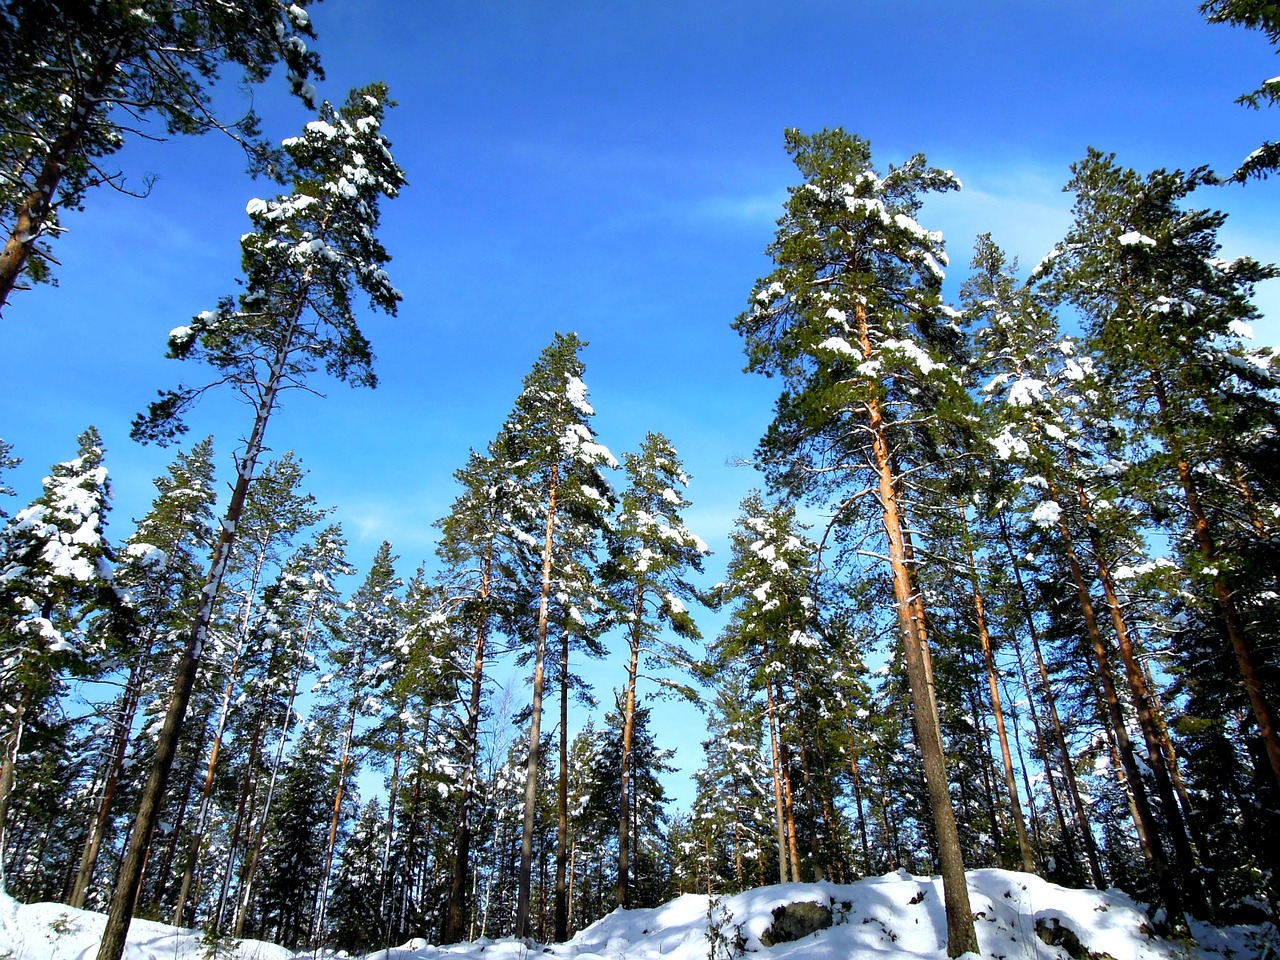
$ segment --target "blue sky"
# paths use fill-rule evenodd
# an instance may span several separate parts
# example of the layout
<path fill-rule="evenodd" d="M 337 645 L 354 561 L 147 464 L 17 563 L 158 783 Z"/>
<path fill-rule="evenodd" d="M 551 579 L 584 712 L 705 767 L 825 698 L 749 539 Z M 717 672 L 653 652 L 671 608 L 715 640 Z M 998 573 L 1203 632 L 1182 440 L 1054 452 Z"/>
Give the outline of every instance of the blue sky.
<path fill-rule="evenodd" d="M 964 279 L 975 235 L 986 231 L 1030 267 L 1069 224 L 1068 167 L 1094 145 L 1139 170 L 1209 164 L 1225 172 L 1277 129 L 1280 114 L 1238 108 L 1233 98 L 1280 71 L 1262 34 L 1206 24 L 1191 2 L 939 2 L 627 0 L 327 0 L 312 9 L 327 77 L 320 94 L 338 102 L 352 86 L 383 79 L 400 105 L 385 125 L 411 186 L 385 209 L 383 239 L 394 257 L 390 273 L 407 297 L 398 318 L 367 317 L 382 384 L 375 392 L 323 384 L 327 397 L 290 396 L 266 438 L 277 454 L 293 448 L 311 469 L 310 488 L 343 522 L 362 568 L 383 538 L 393 540 L 405 575 L 433 551 L 432 525 L 453 499 L 452 471 L 494 435 L 532 361 L 556 331 L 576 331 L 591 343 L 584 355 L 600 439 L 619 456 L 655 429 L 673 440 L 693 478 L 689 523 L 716 549 L 708 584 L 726 559 L 726 534 L 755 475 L 725 461 L 749 456 L 769 417 L 775 384 L 743 374 L 741 346 L 729 325 L 768 266 L 763 254 L 794 171 L 782 147 L 783 129 L 842 126 L 869 139 L 880 167 L 919 151 L 961 176 L 965 190 L 930 202 L 919 219 L 948 237 L 951 295 Z M 117 497 L 111 532 L 122 539 L 146 507 L 171 452 L 131 444 L 127 424 L 159 389 L 200 375 L 162 357 L 168 332 L 234 289 L 246 201 L 270 189 L 246 179 L 236 147 L 208 137 L 164 144 L 133 143 L 119 158 L 132 185 L 155 173 L 151 196 L 142 201 L 100 191 L 65 221 L 59 287 L 16 293 L 0 322 L 0 433 L 24 460 L 11 510 L 34 498 L 50 463 L 73 456 L 76 434 L 92 422 L 103 432 Z M 1268 182 L 1204 193 L 1202 203 L 1231 211 L 1226 253 L 1280 261 L 1280 184 Z M 248 411 L 228 399 L 204 403 L 190 418 L 192 438 L 215 433 L 225 480 L 231 444 L 248 428 Z M 309 117 L 275 79 L 253 93 L 274 139 L 292 135 Z M 1280 290 L 1265 288 L 1259 341 L 1280 344 Z M 677 761 L 690 772 L 701 758 L 692 739 Z M 604 685 L 622 682 L 621 658 L 602 673 Z M 229 84 L 221 98 L 233 109 L 241 95 Z"/>

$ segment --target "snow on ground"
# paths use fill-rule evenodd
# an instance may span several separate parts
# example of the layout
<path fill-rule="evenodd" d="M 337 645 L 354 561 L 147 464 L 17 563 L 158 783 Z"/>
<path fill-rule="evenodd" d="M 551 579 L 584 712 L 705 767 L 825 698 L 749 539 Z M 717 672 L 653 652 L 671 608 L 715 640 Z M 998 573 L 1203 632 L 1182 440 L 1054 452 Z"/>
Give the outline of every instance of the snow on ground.
<path fill-rule="evenodd" d="M 688 894 L 654 909 L 618 910 L 584 930 L 567 943 L 544 947 L 507 939 L 436 947 L 419 940 L 368 956 L 367 960 L 518 960 L 541 955 L 566 960 L 720 960 L 743 955 L 761 960 L 828 960 L 857 957 L 861 960 L 945 960 L 945 920 L 940 879 L 917 877 L 902 871 L 848 885 L 824 883 L 776 885 L 722 898 Z M 1119 891 L 1068 890 L 1028 874 L 990 869 L 967 874 L 981 953 L 992 960 L 1074 960 L 1109 960 L 1259 960 L 1268 949 L 1274 957 L 1278 942 L 1274 928 L 1195 926 L 1195 944 L 1152 938 L 1143 907 Z M 22 905 L 0 898 L 0 960 L 94 960 L 104 917 L 58 904 Z M 134 920 L 125 960 L 215 960 L 199 932 Z M 832 925 L 797 940 L 766 946 L 778 909 L 797 903 L 818 904 L 831 912 Z M 287 960 L 295 955 L 284 948 L 256 941 L 241 941 L 231 950 L 218 951 L 217 960 Z M 1079 947 L 1066 938 L 1052 947 L 1037 936 L 1037 927 L 1053 929 L 1055 923 L 1078 938 Z"/>

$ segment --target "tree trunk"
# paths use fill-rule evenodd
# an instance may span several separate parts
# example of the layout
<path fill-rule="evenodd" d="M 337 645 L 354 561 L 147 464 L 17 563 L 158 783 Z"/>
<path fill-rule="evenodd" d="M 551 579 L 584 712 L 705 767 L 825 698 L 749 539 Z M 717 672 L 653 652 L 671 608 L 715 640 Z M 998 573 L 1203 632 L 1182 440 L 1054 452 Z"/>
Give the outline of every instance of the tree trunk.
<path fill-rule="evenodd" d="M 335 798 L 327 840 L 325 862 L 318 893 L 310 937 L 311 947 L 319 949 L 325 916 L 339 826 L 341 821 L 341 811 L 354 737 L 354 731 L 357 713 L 357 703 L 354 697 L 349 708 L 348 723 L 337 773 Z"/>
<path fill-rule="evenodd" d="M 1007 736 L 1003 707 L 998 686 L 998 670 L 995 660 L 993 647 L 987 624 L 984 597 L 981 588 L 969 533 L 967 519 L 962 511 L 961 518 L 978 633 L 983 651 L 994 719 L 1003 762 L 1006 785 L 1009 795 L 1009 805 L 1018 844 L 1023 870 L 1031 874 L 1036 871 L 1035 859 L 1028 836 Z"/>
<path fill-rule="evenodd" d="M 775 818 L 777 849 L 779 869 L 779 884 L 789 882 L 788 855 L 786 836 L 779 736 L 774 698 L 772 678 L 766 679 L 767 713 L 770 734 L 775 800 Z"/>
<path fill-rule="evenodd" d="M 1213 595 L 1219 610 L 1240 670 L 1242 681 L 1264 745 L 1276 788 L 1280 790 L 1280 736 L 1274 710 L 1265 693 L 1252 645 L 1241 622 L 1233 594 L 1220 571 L 1216 538 L 1200 499 L 1192 464 L 1178 443 L 1172 439 L 1167 442 L 1177 462 L 1178 475 L 1192 522 L 1195 539 L 1206 566 L 1214 570 L 1212 578 Z M 1155 372 L 1152 379 L 1162 421 L 1167 421 L 1172 414 L 1162 378 Z M 1176 436 L 1171 430 L 1167 432 L 1170 437 Z"/>
<path fill-rule="evenodd" d="M 478 725 L 483 693 L 484 666 L 488 629 L 488 603 L 491 593 L 493 548 L 491 541 L 486 550 L 478 599 L 480 603 L 480 617 L 476 632 L 465 744 L 466 758 L 459 815 L 454 834 L 454 860 L 449 897 L 447 904 L 443 940 L 448 944 L 462 941 L 467 931 L 467 878 L 470 867 L 471 809 L 475 788 L 479 730 Z"/>
<path fill-rule="evenodd" d="M 557 487 L 559 475 L 558 464 L 552 463 L 548 487 L 547 519 L 542 561 L 542 578 L 538 620 L 526 785 L 519 871 L 515 936 L 522 939 L 528 936 L 531 901 L 533 846 L 536 813 L 537 783 L 540 754 L 540 734 L 549 613 L 553 566 Z"/>
<path fill-rule="evenodd" d="M 309 641 L 315 613 L 314 608 L 309 611 L 303 634 L 300 662 L 291 686 L 290 697 L 281 722 L 280 732 L 263 807 L 259 817 L 250 859 L 242 885 L 234 928 L 234 935 L 237 939 L 242 937 L 269 819 L 279 772 L 292 723 L 295 704 Z"/>
<path fill-rule="evenodd" d="M 643 609 L 644 591 L 642 587 L 637 590 L 632 612 L 633 619 L 630 634 L 630 656 L 624 708 L 621 768 L 618 873 L 616 888 L 617 904 L 622 907 L 628 906 L 630 876 L 630 832 L 629 828 L 631 801 L 630 793 L 632 740 L 634 729 L 637 681 L 641 639 L 640 632 Z"/>
<path fill-rule="evenodd" d="M 68 904 L 76 908 L 83 908 L 102 843 L 111 819 L 111 813 L 128 749 L 132 727 L 147 674 L 146 668 L 154 641 L 154 630 L 149 629 L 131 667 L 115 726 L 113 747 L 110 763 L 96 815 L 85 844 L 75 882 Z"/>
<path fill-rule="evenodd" d="M 43 163 L 31 190 L 22 199 L 16 211 L 12 230 L 0 252 L 0 312 L 4 308 L 26 266 L 38 239 L 48 224 L 53 211 L 54 198 L 69 162 L 81 144 L 87 131 L 100 116 L 105 95 L 118 66 L 119 48 L 113 45 L 104 51 L 88 73 L 86 82 L 76 98 L 69 120 L 55 138 L 48 152 L 43 155 Z"/>
<path fill-rule="evenodd" d="M 1056 742 L 1062 758 L 1064 774 L 1093 883 L 1096 889 L 1103 890 L 1107 888 L 1089 818 L 1082 799 L 1063 725 L 1061 721 L 1047 668 L 1044 659 L 1030 601 L 1013 548 L 1005 516 L 1001 514 L 999 520 L 1003 539 L 1019 593 L 1020 601 L 1054 731 Z"/>
<path fill-rule="evenodd" d="M 1059 514 L 1058 523 L 1063 548 L 1077 593 L 1088 636 L 1094 653 L 1097 676 L 1102 686 L 1104 702 L 1124 775 L 1129 785 L 1129 795 L 1140 846 L 1155 875 L 1156 883 L 1171 923 L 1176 928 L 1185 928 L 1185 921 L 1179 887 L 1172 878 L 1160 840 L 1159 828 L 1151 809 L 1129 737 L 1106 646 L 1097 623 L 1096 613 L 1076 553 L 1064 510 Z M 1050 481 L 1049 494 L 1057 503 L 1056 486 Z"/>
<path fill-rule="evenodd" d="M 873 447 L 873 464 L 877 474 L 883 525 L 886 535 L 897 611 L 934 829 L 938 839 L 948 933 L 947 951 L 950 957 L 979 952 L 964 870 L 963 854 L 950 798 L 940 724 L 934 692 L 927 640 L 917 613 L 920 600 L 907 562 L 904 538 L 905 523 L 900 511 L 897 484 L 879 404 L 873 400 L 866 405 Z M 863 355 L 869 360 L 875 356 L 869 333 L 865 306 L 857 305 L 856 312 Z"/>
<path fill-rule="evenodd" d="M 563 629 L 561 645 L 559 767 L 558 775 L 556 872 L 555 885 L 554 940 L 560 944 L 568 939 L 568 892 L 567 879 L 569 838 L 568 833 L 568 786 L 569 778 L 568 743 L 569 656 L 570 650 L 568 629 Z"/>
<path fill-rule="evenodd" d="M 239 460 L 236 483 L 221 526 L 221 531 L 189 636 L 181 657 L 164 722 L 156 744 L 156 754 L 151 773 L 141 796 L 139 809 L 120 872 L 98 954 L 96 960 L 121 960 L 128 928 L 141 882 L 143 853 L 158 817 L 160 802 L 177 749 L 181 730 L 212 620 L 217 598 L 236 538 L 238 525 L 263 446 L 265 430 L 274 408 L 300 315 L 300 311 L 291 317 L 264 388 L 244 455 Z"/>
<path fill-rule="evenodd" d="M 1077 498 L 1084 515 L 1085 526 L 1094 554 L 1098 574 L 1109 608 L 1128 682 L 1147 749 L 1148 758 L 1163 812 L 1168 824 L 1167 834 L 1172 845 L 1186 895 L 1186 908 L 1199 919 L 1207 919 L 1209 908 L 1199 877 L 1195 854 L 1190 845 L 1187 829 L 1177 802 L 1161 742 L 1151 694 L 1122 607 L 1106 555 L 1100 531 L 1091 510 L 1091 505 L 1083 483 L 1075 480 Z"/>

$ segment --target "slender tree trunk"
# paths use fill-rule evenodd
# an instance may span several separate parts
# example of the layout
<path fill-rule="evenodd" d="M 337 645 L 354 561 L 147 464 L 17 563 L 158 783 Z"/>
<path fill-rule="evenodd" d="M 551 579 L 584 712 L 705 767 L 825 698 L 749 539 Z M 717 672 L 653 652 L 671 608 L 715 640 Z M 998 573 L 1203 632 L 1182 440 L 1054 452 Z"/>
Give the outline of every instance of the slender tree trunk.
<path fill-rule="evenodd" d="M 1059 514 L 1058 525 L 1063 548 L 1077 593 L 1087 632 L 1094 654 L 1097 676 L 1102 686 L 1104 702 L 1124 775 L 1129 787 L 1129 796 L 1140 846 L 1155 875 L 1156 883 L 1171 923 L 1177 928 L 1186 927 L 1180 891 L 1172 876 L 1161 845 L 1159 829 L 1150 805 L 1129 737 L 1107 649 L 1098 625 L 1095 610 L 1075 550 L 1073 540 L 1064 511 Z M 1050 481 L 1049 494 L 1057 502 L 1056 486 Z"/>
<path fill-rule="evenodd" d="M 309 611 L 303 634 L 300 662 L 290 689 L 290 697 L 281 721 L 280 731 L 265 799 L 256 830 L 251 856 L 243 882 L 234 928 L 234 937 L 242 937 L 247 916 L 275 793 L 275 789 L 293 719 L 295 705 L 302 674 L 302 664 L 308 649 L 315 612 L 314 608 Z"/>
<path fill-rule="evenodd" d="M 542 561 L 542 580 L 537 629 L 532 710 L 529 739 L 529 751 L 524 801 L 524 813 L 519 871 L 515 936 L 521 939 L 528 936 L 531 901 L 533 846 L 536 812 L 537 784 L 540 755 L 540 732 L 553 566 L 557 487 L 559 477 L 558 464 L 552 463 L 548 487 L 547 519 Z"/>
<path fill-rule="evenodd" d="M 395 833 L 397 799 L 399 790 L 400 768 L 404 742 L 404 721 L 400 720 L 397 726 L 396 744 L 394 749 L 392 774 L 388 796 L 387 833 L 381 863 L 381 877 L 379 901 L 379 918 L 385 923 L 386 935 L 385 949 L 390 949 L 394 929 L 396 925 L 388 915 L 387 902 L 391 857 Z M 401 702 L 401 716 L 407 708 L 407 704 Z"/>
<path fill-rule="evenodd" d="M 999 518 L 1002 536 L 1019 593 L 1020 601 L 1054 731 L 1056 741 L 1062 759 L 1064 774 L 1093 883 L 1096 889 L 1105 890 L 1107 886 L 1092 831 L 1092 826 L 1081 796 L 1073 762 L 1040 643 L 1029 598 L 1013 548 L 1005 517 L 1002 513 Z"/>
<path fill-rule="evenodd" d="M 1280 790 L 1280 737 L 1274 708 L 1265 693 L 1253 646 L 1240 619 L 1234 596 L 1222 573 L 1215 535 L 1201 501 L 1192 463 L 1176 440 L 1176 431 L 1166 429 L 1166 444 L 1176 460 L 1178 474 L 1192 523 L 1196 544 L 1207 567 L 1213 569 L 1212 586 L 1214 599 L 1219 609 L 1264 746 L 1276 788 Z M 1155 371 L 1152 380 L 1161 420 L 1167 422 L 1172 415 L 1162 377 Z"/>
<path fill-rule="evenodd" d="M 76 908 L 83 908 L 102 844 L 111 819 L 111 813 L 128 749 L 130 735 L 147 672 L 146 668 L 154 639 L 154 631 L 149 629 L 132 665 L 113 732 L 113 746 L 109 767 L 95 817 L 85 844 L 75 882 L 68 904 Z"/>
<path fill-rule="evenodd" d="M 567 878 L 569 837 L 568 824 L 568 786 L 569 780 L 568 737 L 569 663 L 569 632 L 565 628 L 562 632 L 560 669 L 560 729 L 557 813 L 558 822 L 557 829 L 554 928 L 554 941 L 560 943 L 568 940 L 569 910 Z"/>
<path fill-rule="evenodd" d="M 982 795 L 991 829 L 997 866 L 1002 869 L 1008 868 L 1005 853 L 1004 839 L 1008 833 L 1008 826 L 994 773 L 994 762 L 989 749 L 982 749 L 974 759 L 979 769 L 982 787 Z M 990 745 L 990 732 L 986 724 L 986 715 L 975 685 L 966 684 L 966 688 L 971 714 L 977 722 L 977 730 L 982 744 Z M 967 787 L 964 778 L 959 783 L 961 804 L 960 809 L 966 809 L 969 803 Z M 974 664 L 973 675 L 977 676 L 977 668 Z"/>
<path fill-rule="evenodd" d="M 786 837 L 780 747 L 772 679 L 766 679 L 767 709 L 771 746 L 774 785 L 776 838 L 779 869 L 779 883 L 787 883 L 789 879 L 788 861 L 789 861 Z"/>
<path fill-rule="evenodd" d="M 974 557 L 967 519 L 962 511 L 963 537 L 967 553 L 968 569 L 977 626 L 984 657 L 993 713 L 1002 756 L 1011 817 L 1014 825 L 1023 871 L 1034 874 L 1036 868 L 1035 859 L 1028 836 L 1007 736 L 1003 707 L 998 686 L 998 671 L 986 617 L 985 602 Z"/>
<path fill-rule="evenodd" d="M 11 800 L 16 782 L 16 769 L 24 726 L 25 715 L 30 695 L 30 691 L 24 691 L 10 723 L 10 732 L 6 739 L 3 758 L 0 762 L 0 891 L 6 890 L 7 872 L 5 865 L 7 854 L 7 841 L 10 830 L 10 818 Z"/>
<path fill-rule="evenodd" d="M 164 789 L 177 749 L 181 730 L 212 620 L 217 598 L 236 538 L 238 525 L 263 446 L 265 430 L 275 406 L 284 373 L 285 364 L 291 352 L 301 309 L 291 317 L 264 388 L 245 452 L 239 461 L 235 486 L 222 523 L 220 535 L 190 633 L 181 657 L 164 722 L 156 743 L 156 755 L 151 773 L 141 797 L 139 809 L 121 868 L 98 954 L 96 960 L 120 960 L 139 889 L 144 848 L 155 826 Z"/>
<path fill-rule="evenodd" d="M 780 743 L 780 754 L 784 808 L 786 824 L 787 844 L 790 866 L 790 874 L 794 882 L 802 882 L 796 823 L 794 809 L 790 756 L 790 751 L 784 738 Z"/>
<path fill-rule="evenodd" d="M 313 948 L 319 948 L 324 923 L 339 826 L 341 821 L 341 812 L 354 738 L 354 731 L 357 713 L 357 704 L 354 698 L 349 708 L 348 723 L 337 773 L 334 805 L 327 839 L 325 860 L 309 939 Z"/>
<path fill-rule="evenodd" d="M 883 523 L 886 534 L 895 600 L 922 757 L 934 828 L 938 839 L 948 933 L 947 953 L 951 957 L 978 950 L 963 861 L 963 854 L 949 793 L 944 750 L 923 623 L 917 613 L 921 605 L 907 561 L 904 531 L 906 525 L 900 512 L 897 484 L 879 403 L 873 400 L 866 406 Z M 865 306 L 857 305 L 856 312 L 863 355 L 870 360 L 876 355 L 870 339 Z"/>
<path fill-rule="evenodd" d="M 463 777 L 459 816 L 454 835 L 454 861 L 449 897 L 446 907 L 444 942 L 449 943 L 460 942 L 465 936 L 467 908 L 466 896 L 468 872 L 470 868 L 471 810 L 475 790 L 477 761 L 479 749 L 479 719 L 483 693 L 485 655 L 488 632 L 488 609 L 491 592 L 493 549 L 491 541 L 485 552 L 479 595 L 480 609 L 474 649 L 465 744 L 466 766 Z"/>
<path fill-rule="evenodd" d="M 1168 824 L 1166 832 L 1172 845 L 1186 895 L 1185 905 L 1195 917 L 1205 919 L 1210 911 L 1201 883 L 1195 854 L 1190 845 L 1187 828 L 1174 794 L 1172 779 L 1165 759 L 1152 698 L 1122 606 L 1106 556 L 1105 547 L 1083 483 L 1076 479 L 1075 484 L 1078 502 L 1084 514 L 1085 526 L 1094 554 L 1098 574 L 1110 612 L 1130 690 L 1147 750 L 1148 758 L 1163 812 Z"/>
<path fill-rule="evenodd" d="M 872 868 L 870 859 L 865 806 L 860 772 L 857 755 L 854 751 L 850 761 L 851 772 L 858 819 L 860 842 L 863 858 L 862 870 L 864 875 L 868 875 Z"/>
<path fill-rule="evenodd" d="M 1018 666 L 1022 688 L 1025 692 L 1036 748 L 1042 760 L 1046 780 L 1059 831 L 1065 845 L 1068 857 L 1075 863 L 1075 844 L 1062 805 L 1048 743 L 1044 734 L 1042 723 L 1035 701 L 1035 692 L 1028 673 L 1021 644 L 1015 636 L 1012 644 Z M 1039 842 L 1042 855 L 1047 851 L 1044 831 L 1040 830 Z M 1024 759 L 1023 763 L 1024 781 L 1027 785 L 1029 801 L 1032 795 Z M 1017 729 L 1015 724 L 1015 737 Z"/>
<path fill-rule="evenodd" d="M 630 834 L 629 827 L 631 803 L 630 788 L 632 769 L 631 755 L 634 727 L 637 681 L 641 639 L 640 632 L 644 598 L 644 591 L 642 587 L 637 590 L 632 612 L 633 619 L 630 634 L 630 657 L 623 715 L 622 756 L 621 761 L 618 875 L 616 889 L 617 905 L 628 907 L 630 876 Z"/>

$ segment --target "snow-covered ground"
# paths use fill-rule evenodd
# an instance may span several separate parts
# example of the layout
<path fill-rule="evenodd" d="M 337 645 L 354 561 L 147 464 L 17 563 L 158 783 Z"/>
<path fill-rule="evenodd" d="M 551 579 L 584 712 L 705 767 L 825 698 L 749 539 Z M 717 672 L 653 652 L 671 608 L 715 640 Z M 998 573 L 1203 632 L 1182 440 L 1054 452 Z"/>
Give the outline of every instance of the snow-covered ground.
<path fill-rule="evenodd" d="M 543 948 L 512 940 L 486 941 L 438 947 L 417 941 L 371 955 L 368 960 L 522 960 L 535 954 L 571 960 L 722 960 L 744 954 L 764 960 L 863 958 L 870 960 L 945 960 L 945 924 L 940 879 L 914 877 L 902 871 L 850 885 L 824 883 L 776 885 L 714 900 L 702 895 L 685 895 L 658 908 L 614 911 L 566 943 Z M 1259 960 L 1268 949 L 1274 956 L 1278 942 L 1273 928 L 1236 927 L 1223 929 L 1195 925 L 1195 944 L 1157 939 L 1148 934 L 1144 910 L 1124 893 L 1070 890 L 1026 874 L 997 870 L 970 871 L 969 886 L 982 955 L 997 960 L 1073 960 L 1144 960 Z M 94 960 L 104 917 L 58 904 L 20 905 L 7 898 L 0 902 L 0 957 L 4 960 Z M 198 933 L 147 921 L 133 922 L 125 960 L 213 960 L 214 950 Z M 830 910 L 831 926 L 795 940 L 767 946 L 777 909 L 795 903 L 813 903 Z M 283 948 L 254 940 L 218 949 L 217 957 L 239 960 L 286 960 L 294 955 Z M 1043 942 L 1036 929 L 1053 930 L 1055 924 L 1078 938 L 1060 936 L 1058 947 Z"/>

